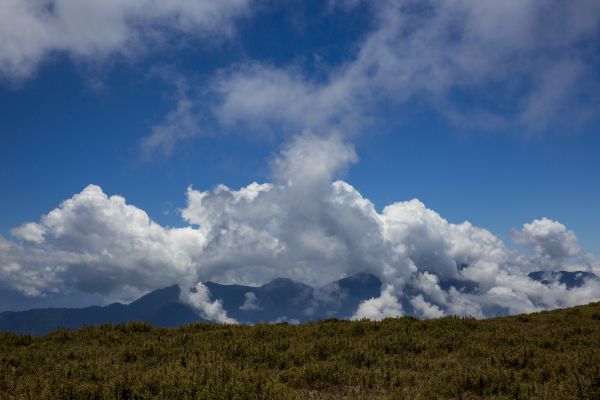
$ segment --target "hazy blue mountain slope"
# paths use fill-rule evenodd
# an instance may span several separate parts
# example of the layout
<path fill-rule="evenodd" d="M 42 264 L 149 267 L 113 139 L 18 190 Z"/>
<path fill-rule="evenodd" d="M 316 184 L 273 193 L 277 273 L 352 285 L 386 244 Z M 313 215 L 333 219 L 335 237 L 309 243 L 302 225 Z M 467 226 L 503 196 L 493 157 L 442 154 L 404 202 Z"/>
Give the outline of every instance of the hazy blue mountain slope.
<path fill-rule="evenodd" d="M 334 317 L 339 318 L 349 318 L 361 302 L 369 298 L 379 296 L 381 282 L 374 276 L 362 273 L 330 283 L 319 289 L 289 279 L 279 278 L 259 287 L 236 285 L 224 285 L 212 282 L 205 283 L 210 292 L 212 300 L 220 300 L 229 316 L 242 323 L 271 322 L 279 321 L 298 322 Z M 9 311 L 0 313 L 0 330 L 21 333 L 43 334 L 62 327 L 77 328 L 86 325 L 127 322 L 136 320 L 148 322 L 157 326 L 173 327 L 202 320 L 188 305 L 182 303 L 179 298 L 180 290 L 178 286 L 171 286 L 148 293 L 130 304 L 114 303 L 104 307 L 96 306 L 78 309 L 74 308 L 48 308 L 14 312 Z"/>
<path fill-rule="evenodd" d="M 0 331 L 9 331 L 21 333 L 43 334 L 61 327 L 76 328 L 86 325 L 95 325 L 105 323 L 117 323 L 138 320 L 148 322 L 158 326 L 172 327 L 194 322 L 199 320 L 198 316 L 188 307 L 179 302 L 179 289 L 176 285 L 167 288 L 156 290 L 127 305 L 116 303 L 103 307 L 95 306 L 78 309 L 72 308 L 56 308 L 38 309 L 16 312 L 6 312 L 0 313 Z"/>
<path fill-rule="evenodd" d="M 280 278 L 258 287 L 238 285 L 225 285 L 212 282 L 205 283 L 210 292 L 212 300 L 219 300 L 229 316 L 242 323 L 273 322 L 281 321 L 300 322 L 330 318 L 350 319 L 362 301 L 380 296 L 381 282 L 377 277 L 367 273 L 360 273 L 327 284 L 320 288 L 316 288 L 288 279 Z M 104 307 L 96 306 L 81 308 L 48 308 L 14 312 L 9 311 L 0 313 L 0 330 L 21 333 L 43 334 L 62 327 L 77 328 L 86 325 L 95 325 L 105 323 L 117 323 L 137 320 L 147 322 L 157 326 L 173 327 L 202 320 L 195 311 L 179 300 L 180 290 L 178 286 L 171 286 L 148 293 L 130 304 L 114 303 Z M 540 271 L 529 274 L 530 278 L 545 284 L 558 283 L 565 284 L 570 288 L 583 285 L 588 279 L 599 279 L 592 273 L 587 272 L 549 271 Z M 477 284 L 469 281 L 450 280 L 441 282 L 440 285 L 452 286 L 462 291 L 472 292 L 478 290 Z M 401 298 L 405 313 L 412 314 L 412 309 L 408 299 L 411 294 L 411 286 L 407 284 L 405 296 Z M 503 308 L 493 311 L 500 316 L 507 312 Z"/>

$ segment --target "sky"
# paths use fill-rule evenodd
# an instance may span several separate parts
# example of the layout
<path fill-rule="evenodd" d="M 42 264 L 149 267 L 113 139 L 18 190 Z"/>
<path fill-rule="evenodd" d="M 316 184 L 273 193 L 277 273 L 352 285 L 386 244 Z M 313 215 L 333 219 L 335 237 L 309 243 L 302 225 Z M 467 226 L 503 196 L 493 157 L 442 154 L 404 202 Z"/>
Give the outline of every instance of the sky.
<path fill-rule="evenodd" d="M 161 2 L 154 0 L 5 0 L 0 5 L 0 310 L 129 301 L 148 291 L 176 283 L 188 290 L 181 299 L 195 306 L 201 316 L 217 321 L 232 322 L 199 281 L 260 284 L 280 276 L 318 285 L 365 269 L 385 282 L 382 296 L 360 306 L 356 317 L 378 318 L 411 312 L 424 318 L 452 313 L 485 317 L 497 312 L 516 313 L 597 301 L 600 292 L 593 282 L 577 290 L 532 282 L 526 274 L 538 270 L 600 271 L 600 135 L 600 4 L 592 0 L 559 1 L 327 0 L 242 0 Z M 451 279 L 478 282 L 479 293 L 464 293 L 443 283 Z"/>

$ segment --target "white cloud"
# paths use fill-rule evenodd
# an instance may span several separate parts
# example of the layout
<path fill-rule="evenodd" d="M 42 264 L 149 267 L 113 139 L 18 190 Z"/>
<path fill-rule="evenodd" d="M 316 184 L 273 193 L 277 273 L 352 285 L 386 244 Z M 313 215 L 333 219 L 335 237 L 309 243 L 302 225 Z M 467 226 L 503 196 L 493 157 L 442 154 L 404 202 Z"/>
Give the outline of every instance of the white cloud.
<path fill-rule="evenodd" d="M 245 300 L 242 306 L 239 307 L 240 310 L 245 311 L 253 311 L 260 310 L 264 309 L 262 307 L 258 305 L 258 303 L 256 295 L 252 292 L 248 292 L 244 294 Z"/>
<path fill-rule="evenodd" d="M 182 290 L 182 298 L 195 308 L 202 318 L 212 321 L 223 323 L 235 324 L 236 323 L 235 319 L 229 318 L 223 308 L 220 300 L 216 299 L 212 301 L 210 299 L 210 294 L 208 289 L 202 282 L 198 282 L 193 288 L 193 290 Z"/>
<path fill-rule="evenodd" d="M 331 135 L 327 139 L 308 133 L 296 137 L 292 143 L 282 151 L 281 157 L 277 158 L 274 163 L 274 176 L 282 183 L 290 187 L 305 189 L 314 185 L 329 184 L 334 174 L 358 160 L 356 153 L 351 145 L 343 141 L 339 135 Z"/>
<path fill-rule="evenodd" d="M 128 203 L 120 196 L 107 196 L 98 186 L 90 185 L 36 222 L 45 240 L 15 242 L 0 238 L 0 283 L 31 296 L 42 296 L 48 293 L 88 292 L 114 298 L 125 291 L 145 291 L 178 283 L 182 289 L 182 299 L 193 305 L 203 318 L 232 323 L 218 299 L 212 299 L 202 281 L 210 280 L 224 283 L 261 284 L 276 278 L 285 277 L 317 286 L 362 271 L 376 275 L 384 283 L 381 295 L 360 305 L 354 317 L 378 319 L 408 313 L 426 317 L 454 314 L 481 317 L 562 307 L 600 300 L 600 281 L 587 280 L 582 287 L 569 288 L 558 283 L 542 284 L 527 277 L 529 272 L 548 267 L 546 254 L 566 262 L 580 251 L 573 234 L 556 221 L 538 220 L 526 225 L 517 236 L 535 248 L 533 257 L 511 250 L 496 236 L 467 222 L 451 224 L 417 199 L 390 204 L 380 212 L 351 185 L 334 177 L 357 159 L 354 148 L 336 135 L 323 137 L 306 133 L 292 140 L 272 163 L 274 179 L 272 183 L 253 183 L 236 191 L 222 185 L 206 192 L 188 188 L 186 205 L 181 215 L 191 226 L 169 229 L 156 223 L 142 210 Z M 246 297 L 247 309 L 255 305 L 251 295 Z M 25 229 L 13 231 L 22 235 Z"/>
<path fill-rule="evenodd" d="M 18 227 L 11 230 L 11 234 L 16 237 L 20 238 L 28 242 L 41 243 L 45 240 L 44 236 L 46 232 L 45 228 L 41 224 L 30 222 L 31 223 L 26 223 Z"/>
<path fill-rule="evenodd" d="M 575 233 L 569 230 L 561 223 L 546 218 L 542 218 L 523 225 L 522 229 L 518 231 L 513 231 L 513 240 L 520 244 L 526 245 L 531 247 L 541 262 L 551 269 L 560 268 L 568 259 L 581 256 L 582 250 L 577 241 Z"/>
<path fill-rule="evenodd" d="M 600 33 L 600 3 L 593 1 L 555 2 L 549 3 L 532 0 L 499 2 L 471 0 L 451 1 L 430 0 L 415 4 L 413 0 L 393 1 L 370 2 L 374 11 L 376 28 L 362 40 L 354 58 L 329 71 L 325 79 L 314 80 L 296 67 L 279 68 L 263 63 L 253 63 L 235 67 L 215 78 L 212 89 L 221 97 L 216 113 L 224 126 L 254 126 L 258 132 L 269 131 L 271 127 L 293 133 L 307 128 L 321 133 L 338 129 L 348 134 L 360 132 L 376 118 L 382 104 L 398 108 L 409 99 L 417 98 L 426 101 L 456 123 L 492 128 L 514 123 L 530 131 L 542 131 L 562 117 L 579 118 L 594 106 L 594 99 L 598 87 L 597 60 L 594 49 Z M 346 7 L 359 2 L 346 2 Z"/>
<path fill-rule="evenodd" d="M 213 89 L 221 99 L 216 109 L 216 115 L 224 127 L 235 126 L 239 123 L 248 124 L 259 132 L 269 132 L 284 126 L 289 133 L 305 129 L 324 131 L 333 127 L 345 132 L 354 132 L 364 124 L 366 109 L 361 109 L 363 96 L 371 96 L 366 87 L 368 80 L 349 70 L 333 74 L 331 80 L 325 84 L 318 84 L 306 79 L 298 70 L 284 70 L 261 64 L 253 64 L 234 69 L 228 74 L 218 76 L 213 84 Z"/>
<path fill-rule="evenodd" d="M 44 216 L 39 223 L 35 223 L 36 230 L 45 232 L 46 238 L 44 242 L 36 240 L 22 246 L 9 242 L 0 253 L 0 266 L 20 264 L 19 273 L 3 274 L 0 278 L 28 295 L 40 295 L 46 292 L 56 292 L 73 290 L 108 295 L 128 284 L 134 288 L 146 290 L 195 279 L 194 258 L 201 253 L 206 240 L 202 233 L 190 227 L 178 228 L 165 228 L 152 221 L 144 211 L 126 203 L 124 198 L 119 196 L 106 196 L 99 186 L 89 185 L 80 193 L 65 201 L 61 205 Z M 22 227 L 30 227 L 35 225 L 27 224 L 13 232 L 23 237 L 25 231 Z"/>
<path fill-rule="evenodd" d="M 595 118 L 600 84 L 597 72 L 599 67 L 594 45 L 600 38 L 600 3 L 590 0 L 545 3 L 533 0 L 500 2 L 427 0 L 417 3 L 413 0 L 351 1 L 329 1 L 329 12 L 346 12 L 359 4 L 371 7 L 372 29 L 353 45 L 352 55 L 316 77 L 293 62 L 283 68 L 257 59 L 232 65 L 216 73 L 200 86 L 200 98 L 182 96 L 171 112 L 142 142 L 147 153 L 162 147 L 167 156 L 177 141 L 209 132 L 243 132 L 264 135 L 293 135 L 305 130 L 323 134 L 336 131 L 348 136 L 360 134 L 379 127 L 394 114 L 393 122 L 401 121 L 403 106 L 412 100 L 432 107 L 454 124 L 490 130 L 512 128 L 530 135 L 565 126 L 579 126 L 589 118 Z M 203 128 L 201 121 L 210 121 L 210 130 Z"/>
<path fill-rule="evenodd" d="M 352 319 L 363 319 L 380 320 L 386 318 L 401 317 L 404 313 L 402 306 L 399 302 L 393 287 L 387 286 L 382 291 L 380 297 L 367 300 L 361 304 Z"/>
<path fill-rule="evenodd" d="M 249 12 L 249 0 L 190 1 L 186 0 L 167 1 L 151 0 L 90 0 L 83 2 L 76 0 L 3 0 L 0 4 L 0 76 L 11 78 L 25 78 L 32 74 L 40 63 L 57 53 L 64 53 L 74 58 L 89 60 L 97 60 L 113 54 L 128 56 L 145 51 L 151 44 L 159 46 L 167 31 L 201 35 L 222 36 L 232 33 L 234 19 Z"/>
<path fill-rule="evenodd" d="M 414 308 L 418 313 L 426 318 L 438 318 L 444 316 L 444 313 L 439 307 L 424 300 L 423 296 L 420 294 L 411 299 L 411 303 Z"/>

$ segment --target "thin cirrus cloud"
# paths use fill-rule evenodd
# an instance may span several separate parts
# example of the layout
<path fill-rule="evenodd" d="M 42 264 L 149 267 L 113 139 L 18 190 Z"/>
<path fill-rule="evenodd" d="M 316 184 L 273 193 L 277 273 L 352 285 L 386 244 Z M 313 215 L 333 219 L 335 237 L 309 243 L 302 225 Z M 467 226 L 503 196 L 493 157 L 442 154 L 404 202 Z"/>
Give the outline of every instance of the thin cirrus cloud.
<path fill-rule="evenodd" d="M 250 12 L 250 0 L 189 1 L 129 0 L 106 1 L 100 0 L 85 1 L 71 0 L 4 0 L 0 4 L 0 78 L 13 79 L 25 79 L 32 75 L 46 59 L 58 53 L 63 53 L 76 59 L 97 60 L 116 55 L 130 56 L 148 50 L 150 44 L 159 44 L 166 36 L 166 32 L 178 32 L 188 35 L 229 35 L 233 32 L 234 20 Z"/>
<path fill-rule="evenodd" d="M 409 313 L 424 317 L 454 314 L 480 317 L 533 311 L 579 304 L 599 299 L 600 281 L 588 279 L 582 286 L 570 288 L 559 283 L 544 284 L 530 279 L 528 273 L 557 266 L 547 260 L 558 260 L 562 269 L 576 268 L 598 273 L 600 268 L 580 251 L 575 235 L 558 222 L 547 219 L 534 220 L 513 233 L 517 241 L 532 249 L 531 253 L 512 250 L 497 236 L 468 222 L 454 225 L 416 199 L 390 204 L 380 211 L 347 182 L 334 178 L 358 160 L 354 148 L 339 135 L 325 137 L 305 133 L 295 137 L 272 162 L 273 178 L 269 183 L 252 183 L 236 191 L 222 185 L 207 191 L 188 188 L 186 207 L 180 212 L 187 226 L 176 228 L 164 227 L 151 220 L 143 210 L 127 203 L 123 197 L 106 195 L 99 186 L 90 185 L 35 222 L 27 223 L 13 230 L 14 239 L 0 238 L 0 283 L 30 296 L 43 296 L 57 292 L 95 293 L 107 297 L 127 290 L 141 292 L 177 283 L 182 287 L 182 300 L 194 307 L 203 318 L 223 322 L 234 322 L 201 282 L 207 280 L 245 284 L 260 284 L 275 278 L 285 277 L 313 284 L 336 280 L 343 276 L 365 271 L 376 275 L 383 283 L 380 297 L 367 300 L 357 308 L 355 318 L 381 318 Z M 252 308 L 252 298 L 247 295 L 245 307 Z"/>

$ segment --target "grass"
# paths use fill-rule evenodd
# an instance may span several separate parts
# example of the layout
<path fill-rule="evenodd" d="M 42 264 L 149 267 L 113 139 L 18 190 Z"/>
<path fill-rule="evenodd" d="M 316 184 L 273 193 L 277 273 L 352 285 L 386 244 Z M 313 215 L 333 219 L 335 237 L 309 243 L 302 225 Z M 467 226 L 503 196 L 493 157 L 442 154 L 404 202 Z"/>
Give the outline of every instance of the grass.
<path fill-rule="evenodd" d="M 486 320 L 452 317 L 423 321 L 408 317 L 375 322 L 330 320 L 296 326 L 285 324 L 245 326 L 196 324 L 176 329 L 155 328 L 143 323 L 120 324 L 59 331 L 40 337 L 0 333 L 0 399 L 341 399 L 600 399 L 600 302 L 570 309 Z"/>

